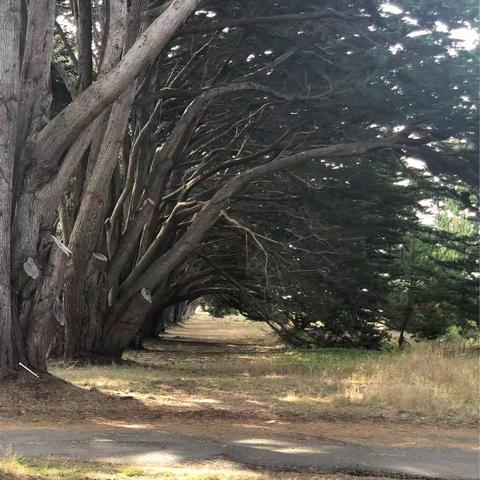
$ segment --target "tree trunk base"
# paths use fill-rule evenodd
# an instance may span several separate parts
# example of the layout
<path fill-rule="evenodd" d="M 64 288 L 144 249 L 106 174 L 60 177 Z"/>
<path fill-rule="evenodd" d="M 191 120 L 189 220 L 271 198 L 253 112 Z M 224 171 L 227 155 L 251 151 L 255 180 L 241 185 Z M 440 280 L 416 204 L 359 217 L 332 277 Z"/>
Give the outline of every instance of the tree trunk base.
<path fill-rule="evenodd" d="M 132 363 L 131 361 L 125 360 L 120 357 L 107 355 L 103 355 L 98 353 L 88 352 L 82 352 L 67 357 L 63 357 L 61 361 L 69 365 L 79 366 L 98 365 L 127 365 Z"/>
<path fill-rule="evenodd" d="M 0 379 L 2 387 L 9 382 L 15 382 L 21 384 L 44 382 L 54 377 L 47 372 L 33 371 L 38 375 L 38 379 L 35 375 L 20 367 L 17 369 L 13 370 L 8 370 L 0 372 Z"/>

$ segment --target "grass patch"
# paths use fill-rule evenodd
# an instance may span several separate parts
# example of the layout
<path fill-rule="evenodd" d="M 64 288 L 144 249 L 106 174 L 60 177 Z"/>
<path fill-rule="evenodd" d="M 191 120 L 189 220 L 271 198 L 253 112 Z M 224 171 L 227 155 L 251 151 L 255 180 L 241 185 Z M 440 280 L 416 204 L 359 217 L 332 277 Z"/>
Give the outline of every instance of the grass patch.
<path fill-rule="evenodd" d="M 235 468 L 231 466 L 198 465 L 178 468 L 125 466 L 93 462 L 71 461 L 55 459 L 29 459 L 9 455 L 0 459 L 0 480 L 137 480 L 288 480 L 352 480 L 356 477 L 341 475 L 323 475 L 288 473 L 274 472 L 276 473 L 260 472 Z"/>
<path fill-rule="evenodd" d="M 475 424 L 478 420 L 478 389 L 479 365 L 476 357 L 467 355 L 445 356 L 438 350 L 421 349 L 402 352 L 374 352 L 345 349 L 326 349 L 314 351 L 295 351 L 252 353 L 228 353 L 211 355 L 194 352 L 185 348 L 182 352 L 130 352 L 129 358 L 142 363 L 142 366 L 53 367 L 52 373 L 82 388 L 94 389 L 113 396 L 127 395 L 149 405 L 153 409 L 161 409 L 165 415 L 186 412 L 203 412 L 255 419 L 270 418 L 313 421 L 320 418 L 337 418 L 348 419 L 381 418 L 427 422 L 442 421 L 455 424 Z"/>
<path fill-rule="evenodd" d="M 12 384 L 0 389 L 0 418 L 7 422 L 54 422 L 80 423 L 88 420 L 138 424 L 152 422 L 207 425 L 209 430 L 222 422 L 243 426 L 299 425 L 324 420 L 382 420 L 425 424 L 478 425 L 479 415 L 478 405 L 480 368 L 477 355 L 438 344 L 417 344 L 405 351 L 378 352 L 349 349 L 290 350 L 274 344 L 262 328 L 244 321 L 217 322 L 199 315 L 193 322 L 173 328 L 168 334 L 169 342 L 150 342 L 148 351 L 130 351 L 125 355 L 133 364 L 76 367 L 57 363 L 50 363 L 50 372 L 66 382 L 58 383 L 28 379 L 29 385 Z M 243 335 L 249 341 L 242 345 Z"/>
<path fill-rule="evenodd" d="M 322 436 L 350 440 L 365 438 L 384 444 L 415 443 L 421 440 L 425 446 L 444 446 L 448 439 L 449 445 L 462 446 L 473 429 L 460 429 L 459 426 L 478 425 L 479 357 L 466 350 L 438 344 L 419 344 L 406 351 L 376 352 L 347 349 L 292 350 L 276 345 L 263 330 L 256 337 L 255 328 L 245 321 L 224 322 L 213 326 L 206 323 L 181 326 L 169 333 L 169 342 L 150 342 L 148 351 L 127 351 L 126 358 L 135 362 L 127 364 L 79 367 L 52 362 L 49 370 L 60 379 L 30 379 L 4 384 L 0 390 L 0 418 L 7 422 L 57 424 L 91 422 L 123 428 L 147 428 L 150 424 L 165 431 L 197 436 L 248 435 Z M 0 479 L 17 480 L 97 479 L 172 480 L 336 480 L 354 477 L 298 474 L 246 470 L 232 464 L 215 463 L 164 468 L 129 466 L 49 459 L 36 460 L 7 456 L 0 460 Z M 441 424 L 456 425 L 455 429 L 436 428 Z M 245 333 L 249 341 L 242 345 L 241 339 Z M 201 340 L 214 331 L 207 342 Z M 476 443 L 469 436 L 466 444 Z"/>

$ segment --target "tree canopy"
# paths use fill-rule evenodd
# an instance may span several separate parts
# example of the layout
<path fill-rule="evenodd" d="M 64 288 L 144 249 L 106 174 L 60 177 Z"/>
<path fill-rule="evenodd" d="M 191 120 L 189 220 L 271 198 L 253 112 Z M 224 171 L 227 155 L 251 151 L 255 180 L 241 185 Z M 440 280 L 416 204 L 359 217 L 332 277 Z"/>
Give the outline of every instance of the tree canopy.
<path fill-rule="evenodd" d="M 407 321 L 408 328 L 430 335 L 420 317 L 430 307 L 450 316 L 451 307 L 473 303 L 474 227 L 469 227 L 468 251 L 450 255 L 464 244 L 466 233 L 438 218 L 436 228 L 427 228 L 419 218 L 423 203 L 441 202 L 471 225 L 477 206 L 478 139 L 477 55 L 456 38 L 459 28 L 474 34 L 478 11 L 473 1 L 446 2 L 438 0 L 384 2 L 378 0 L 172 1 L 128 0 L 47 1 L 45 5 L 8 0 L 0 8 L 0 42 L 4 47 L 0 60 L 0 240 L 5 247 L 0 257 L 0 371 L 9 373 L 19 361 L 44 371 L 49 351 L 71 357 L 92 353 L 119 356 L 139 332 L 152 333 L 174 312 L 179 319 L 199 297 L 218 309 L 235 308 L 255 320 L 267 321 L 284 339 L 297 345 L 326 344 L 377 347 L 385 333 L 378 325 L 401 329 L 406 310 L 415 309 L 415 321 Z M 411 283 L 412 244 L 421 244 L 423 277 Z M 405 301 L 422 281 L 422 294 Z M 427 289 L 443 298 L 427 299 Z M 458 320 L 465 312 L 464 305 L 455 314 Z M 422 170 L 412 168 L 412 162 L 422 163 Z"/>

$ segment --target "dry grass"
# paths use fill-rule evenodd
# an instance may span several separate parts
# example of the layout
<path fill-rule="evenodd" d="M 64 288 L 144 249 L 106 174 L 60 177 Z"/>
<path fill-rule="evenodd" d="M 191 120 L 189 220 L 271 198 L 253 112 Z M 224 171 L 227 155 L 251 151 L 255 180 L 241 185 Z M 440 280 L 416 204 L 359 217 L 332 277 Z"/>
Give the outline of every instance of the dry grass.
<path fill-rule="evenodd" d="M 130 365 L 77 367 L 51 363 L 51 372 L 65 382 L 32 379 L 25 383 L 4 384 L 0 391 L 0 422 L 21 424 L 96 423 L 114 425 L 156 425 L 168 430 L 195 435 L 223 435 L 262 431 L 262 434 L 324 436 L 341 439 L 408 443 L 412 437 L 427 438 L 417 433 L 428 427 L 439 440 L 424 440 L 424 446 L 434 441 L 441 446 L 445 436 L 471 435 L 479 417 L 479 364 L 476 356 L 444 349 L 416 346 L 412 351 L 379 353 L 354 350 L 326 349 L 315 351 L 290 351 L 276 345 L 264 329 L 237 319 L 218 322 L 200 314 L 192 323 L 170 330 L 168 342 L 151 342 L 149 351 L 129 352 L 125 357 L 136 362 Z M 241 338 L 248 338 L 246 344 L 241 345 Z M 445 431 L 444 426 L 456 427 Z"/>
<path fill-rule="evenodd" d="M 478 425 L 479 365 L 477 356 L 453 349 L 418 345 L 410 351 L 384 353 L 336 349 L 309 351 L 288 350 L 278 346 L 264 329 L 237 319 L 217 322 L 200 315 L 192 324 L 173 329 L 168 335 L 168 342 L 151 342 L 148 351 L 128 352 L 126 357 L 136 363 L 124 365 L 76 367 L 52 362 L 51 372 L 64 381 L 25 379 L 20 383 L 3 384 L 0 390 L 0 421 L 19 424 L 97 423 L 129 428 L 154 426 L 165 431 L 202 436 L 243 435 L 262 432 L 262 435 L 317 436 L 394 445 L 477 448 L 476 430 L 468 427 Z M 8 456 L 0 460 L 0 479 L 33 480 L 81 479 L 188 480 L 346 480 L 354 477 L 298 474 L 240 470 L 235 465 L 207 464 L 174 468 L 145 468 L 56 460 L 31 460 Z"/>
<path fill-rule="evenodd" d="M 0 480 L 138 480 L 353 480 L 359 477 L 354 477 L 343 475 L 323 475 L 275 472 L 271 473 L 240 469 L 228 464 L 204 464 L 176 467 L 144 467 L 115 465 L 102 463 L 53 459 L 26 459 L 10 455 L 0 458 Z M 362 480 L 369 480 L 369 477 L 362 477 Z M 374 480 L 382 480 L 379 476 Z"/>
<path fill-rule="evenodd" d="M 365 364 L 365 371 L 357 373 L 358 386 L 352 393 L 349 403 L 399 414 L 407 413 L 433 420 L 444 420 L 453 423 L 466 423 L 477 424 L 479 417 L 479 367 L 478 358 L 469 355 L 445 357 L 441 351 L 423 351 L 419 350 L 397 355 L 389 355 L 377 361 L 370 361 Z M 346 387 L 347 391 L 353 387 L 347 383 Z"/>
<path fill-rule="evenodd" d="M 79 387 L 98 390 L 111 396 L 128 395 L 148 406 L 152 410 L 162 411 L 163 415 L 202 414 L 210 417 L 249 418 L 253 420 L 278 420 L 355 419 L 376 418 L 457 424 L 476 424 L 479 418 L 478 403 L 479 364 L 476 357 L 466 355 L 444 357 L 441 351 L 420 350 L 401 353 L 373 353 L 344 350 L 324 350 L 316 352 L 296 352 L 224 353 L 200 352 L 185 347 L 179 352 L 130 352 L 129 358 L 142 362 L 142 366 L 107 366 L 83 368 L 53 367 L 53 373 Z"/>

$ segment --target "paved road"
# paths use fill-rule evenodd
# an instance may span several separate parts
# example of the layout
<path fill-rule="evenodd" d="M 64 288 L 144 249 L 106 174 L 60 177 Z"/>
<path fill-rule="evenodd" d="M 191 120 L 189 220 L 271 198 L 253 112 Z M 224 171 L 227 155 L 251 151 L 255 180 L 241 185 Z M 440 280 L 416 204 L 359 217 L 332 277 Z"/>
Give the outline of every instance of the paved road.
<path fill-rule="evenodd" d="M 87 459 L 132 464 L 146 464 L 169 465 L 218 459 L 227 459 L 243 466 L 263 467 L 278 470 L 311 470 L 328 473 L 336 472 L 421 478 L 479 480 L 479 454 L 472 449 L 406 448 L 368 446 L 326 439 L 305 441 L 290 439 L 247 438 L 207 439 L 170 434 L 155 430 L 107 429 L 103 430 L 73 429 L 39 429 L 0 429 L 0 451 L 10 450 L 23 456 L 52 456 Z"/>

